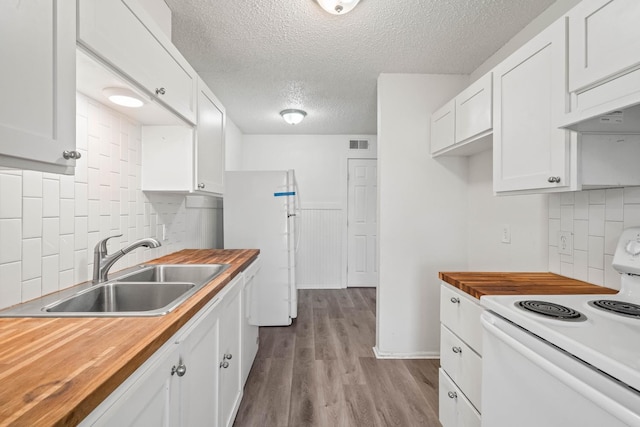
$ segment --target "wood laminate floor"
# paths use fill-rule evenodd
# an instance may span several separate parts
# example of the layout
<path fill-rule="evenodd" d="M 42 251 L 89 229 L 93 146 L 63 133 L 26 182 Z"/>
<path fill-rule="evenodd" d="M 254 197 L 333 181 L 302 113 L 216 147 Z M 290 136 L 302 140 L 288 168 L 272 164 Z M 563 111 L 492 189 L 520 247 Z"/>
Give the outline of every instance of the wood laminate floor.
<path fill-rule="evenodd" d="M 375 288 L 350 288 L 337 290 L 299 290 L 298 317 L 290 327 L 260 327 L 260 349 L 249 376 L 234 427 L 267 426 L 271 427 L 334 426 L 364 427 L 377 426 L 438 426 L 438 360 L 380 360 L 375 358 L 372 349 L 375 344 Z"/>

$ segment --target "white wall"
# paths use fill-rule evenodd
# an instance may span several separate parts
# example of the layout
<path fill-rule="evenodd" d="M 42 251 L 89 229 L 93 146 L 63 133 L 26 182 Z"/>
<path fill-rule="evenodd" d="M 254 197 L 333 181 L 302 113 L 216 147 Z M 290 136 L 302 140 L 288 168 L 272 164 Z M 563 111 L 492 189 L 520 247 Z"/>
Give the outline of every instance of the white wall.
<path fill-rule="evenodd" d="M 341 288 L 346 286 L 347 244 L 347 163 L 349 158 L 375 158 L 377 149 L 376 136 L 370 135 L 244 135 L 242 139 L 243 149 L 242 170 L 278 170 L 295 169 L 300 191 L 300 199 L 302 208 L 300 221 L 301 235 L 298 255 L 297 274 L 299 288 Z M 369 150 L 352 150 L 348 148 L 350 139 L 366 139 L 370 141 Z"/>
<path fill-rule="evenodd" d="M 437 357 L 439 353 L 439 287 L 438 272 L 445 270 L 467 270 L 467 160 L 463 158 L 432 159 L 429 153 L 430 114 L 449 100 L 468 83 L 468 76 L 452 75 L 419 75 L 381 74 L 378 79 L 378 165 L 380 272 L 377 299 L 377 329 L 376 352 L 381 357 Z"/>
<path fill-rule="evenodd" d="M 0 309 L 83 282 L 91 278 L 93 263 L 93 248 L 100 239 L 119 234 L 124 235 L 109 242 L 109 252 L 143 237 L 161 237 L 162 226 L 166 226 L 168 239 L 157 249 L 139 248 L 127 255 L 111 269 L 115 271 L 191 246 L 187 233 L 185 196 L 162 194 L 146 194 L 141 191 L 141 126 L 119 113 L 78 93 L 76 122 L 77 148 L 83 156 L 77 163 L 75 177 L 22 170 L 0 170 Z"/>
<path fill-rule="evenodd" d="M 494 196 L 492 185 L 492 151 L 488 150 L 469 158 L 468 197 L 468 267 L 470 271 L 547 271 L 548 262 L 547 239 L 548 212 L 547 195 Z M 509 225 L 511 232 L 511 244 L 501 243 L 503 225 Z"/>
<path fill-rule="evenodd" d="M 225 135 L 225 170 L 232 171 L 242 169 L 243 155 L 243 134 L 234 122 L 227 116 L 226 120 Z"/>

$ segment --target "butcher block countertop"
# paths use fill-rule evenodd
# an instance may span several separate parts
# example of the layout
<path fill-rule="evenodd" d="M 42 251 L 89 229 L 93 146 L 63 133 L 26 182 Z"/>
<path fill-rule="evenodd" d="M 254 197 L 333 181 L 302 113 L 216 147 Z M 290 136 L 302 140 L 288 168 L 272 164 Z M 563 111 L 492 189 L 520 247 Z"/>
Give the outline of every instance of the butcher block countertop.
<path fill-rule="evenodd" d="M 31 426 L 63 426 L 76 425 L 83 419 L 170 338 L 235 276 L 249 265 L 259 254 L 259 250 L 183 250 L 146 263 L 189 264 L 224 263 L 232 266 L 167 315 L 158 317 L 100 318 L 0 318 L 0 425 Z"/>
<path fill-rule="evenodd" d="M 619 291 L 551 273 L 536 272 L 439 272 L 439 278 L 445 282 L 457 288 L 478 299 L 485 295 L 530 295 L 577 294 L 614 294 Z"/>

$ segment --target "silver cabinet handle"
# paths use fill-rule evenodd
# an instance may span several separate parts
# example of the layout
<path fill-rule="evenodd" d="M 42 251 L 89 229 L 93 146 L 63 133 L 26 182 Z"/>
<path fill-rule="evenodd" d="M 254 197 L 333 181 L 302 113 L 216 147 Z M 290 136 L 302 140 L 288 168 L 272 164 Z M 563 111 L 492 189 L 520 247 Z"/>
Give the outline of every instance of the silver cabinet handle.
<path fill-rule="evenodd" d="M 205 188 L 205 184 L 203 183 L 199 183 L 197 186 L 198 189 L 203 189 Z"/>
<path fill-rule="evenodd" d="M 82 157 L 80 152 L 78 151 L 72 151 L 64 150 L 62 154 L 64 159 L 79 159 Z"/>
<path fill-rule="evenodd" d="M 458 398 L 457 397 L 457 393 L 452 391 L 451 391 L 448 392 L 448 397 L 452 399 Z"/>
<path fill-rule="evenodd" d="M 452 351 L 457 354 L 463 353 L 462 352 L 462 351 L 461 347 L 458 347 L 454 346 L 453 348 L 452 346 Z"/>
<path fill-rule="evenodd" d="M 557 176 L 552 176 L 548 178 L 548 182 L 551 183 L 560 183 L 561 179 L 561 177 Z"/>
<path fill-rule="evenodd" d="M 232 359 L 232 354 L 224 354 L 223 359 L 230 360 Z"/>
<path fill-rule="evenodd" d="M 158 95 L 163 95 L 167 92 L 166 91 L 164 87 L 159 87 L 161 88 L 156 88 L 155 92 L 157 96 Z"/>
<path fill-rule="evenodd" d="M 460 303 L 460 299 L 456 297 L 451 297 L 450 301 L 455 304 L 459 304 Z"/>
<path fill-rule="evenodd" d="M 180 377 L 184 376 L 186 373 L 186 366 L 180 362 L 180 363 L 177 367 L 175 366 L 172 367 L 171 375 L 177 374 Z"/>
<path fill-rule="evenodd" d="M 229 367 L 229 362 L 225 361 L 224 361 L 220 363 L 220 367 L 225 369 Z"/>

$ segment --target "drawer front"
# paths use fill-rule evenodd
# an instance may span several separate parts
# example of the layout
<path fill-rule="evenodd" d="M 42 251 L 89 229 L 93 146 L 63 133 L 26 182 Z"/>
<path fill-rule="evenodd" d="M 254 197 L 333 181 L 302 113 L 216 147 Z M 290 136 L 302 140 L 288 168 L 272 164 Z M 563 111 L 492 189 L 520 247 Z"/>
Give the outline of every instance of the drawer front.
<path fill-rule="evenodd" d="M 480 316 L 483 310 L 479 302 L 470 296 L 443 283 L 441 287 L 440 314 L 442 323 L 474 349 L 478 354 L 482 355 L 482 330 L 480 320 Z"/>
<path fill-rule="evenodd" d="M 443 427 L 481 427 L 481 419 L 480 415 L 448 376 L 443 369 L 439 369 L 439 418 Z"/>
<path fill-rule="evenodd" d="M 441 326 L 441 366 L 474 406 L 476 408 L 481 408 L 481 387 L 482 361 L 481 357 L 477 354 L 463 341 L 444 326 Z"/>

